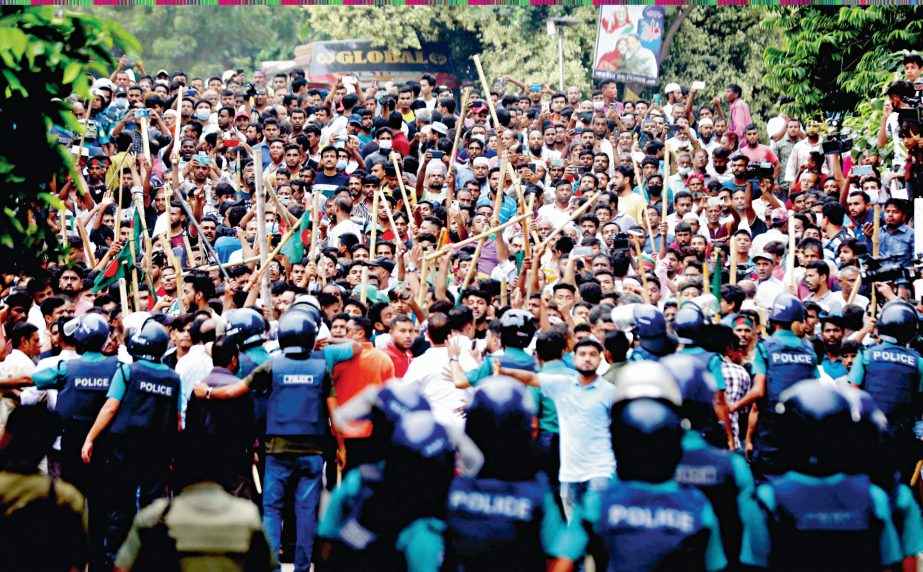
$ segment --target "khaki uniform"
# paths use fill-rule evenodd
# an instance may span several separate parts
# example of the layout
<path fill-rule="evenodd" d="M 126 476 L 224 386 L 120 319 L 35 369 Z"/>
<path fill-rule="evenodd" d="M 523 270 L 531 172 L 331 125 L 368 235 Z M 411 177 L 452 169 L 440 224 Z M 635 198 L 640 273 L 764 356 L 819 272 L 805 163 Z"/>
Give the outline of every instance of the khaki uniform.
<path fill-rule="evenodd" d="M 238 571 L 260 569 L 271 570 L 274 564 L 262 528 L 262 522 L 257 506 L 249 501 L 232 497 L 217 483 L 205 482 L 186 487 L 172 502 L 167 499 L 157 500 L 137 514 L 127 539 L 119 550 L 115 563 L 117 568 L 131 569 L 149 563 L 141 562 L 143 546 L 142 537 L 162 521 L 178 554 L 180 570 L 192 572 L 202 570 L 213 572 Z"/>

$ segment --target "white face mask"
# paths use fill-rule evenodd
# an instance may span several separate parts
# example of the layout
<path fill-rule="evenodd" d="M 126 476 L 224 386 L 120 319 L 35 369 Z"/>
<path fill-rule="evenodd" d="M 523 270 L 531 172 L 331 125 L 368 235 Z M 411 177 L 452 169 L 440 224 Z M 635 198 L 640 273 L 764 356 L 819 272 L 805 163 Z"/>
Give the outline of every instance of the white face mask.
<path fill-rule="evenodd" d="M 392 141 L 390 140 L 380 140 L 379 143 L 379 148 L 383 150 L 390 150 L 392 147 Z"/>
<path fill-rule="evenodd" d="M 603 109 L 604 105 L 604 101 L 593 101 L 592 103 L 594 110 L 599 110 Z"/>
<path fill-rule="evenodd" d="M 681 167 L 679 168 L 678 169 L 678 173 L 682 176 L 686 176 L 690 174 L 691 172 L 691 168 L 687 167 Z"/>
<path fill-rule="evenodd" d="M 343 160 L 341 160 L 336 163 L 336 169 L 338 170 L 342 170 L 346 169 L 347 165 L 347 161 Z"/>
<path fill-rule="evenodd" d="M 208 110 L 203 108 L 196 111 L 196 118 L 201 121 L 205 121 L 209 119 L 210 113 Z"/>

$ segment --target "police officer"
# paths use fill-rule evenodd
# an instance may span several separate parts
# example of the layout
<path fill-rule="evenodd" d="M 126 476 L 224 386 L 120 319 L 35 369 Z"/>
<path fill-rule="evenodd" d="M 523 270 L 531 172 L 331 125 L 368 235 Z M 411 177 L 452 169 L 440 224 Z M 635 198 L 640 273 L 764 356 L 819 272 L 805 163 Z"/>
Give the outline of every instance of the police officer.
<path fill-rule="evenodd" d="M 783 392 L 800 380 L 819 378 L 817 358 L 813 346 L 801 337 L 804 333 L 804 307 L 797 297 L 784 293 L 775 297 L 768 320 L 773 331 L 771 336 L 757 344 L 753 363 L 753 386 L 740 400 L 729 407 L 733 413 L 749 405 L 756 404 L 750 414 L 750 423 L 746 440 L 748 453 L 752 449 L 752 467 L 757 476 L 778 474 L 784 470 L 780 462 L 779 453 L 776 406 Z"/>
<path fill-rule="evenodd" d="M 148 319 L 127 339 L 127 351 L 135 361 L 130 365 L 118 364 L 107 394 L 107 398 L 83 444 L 82 455 L 84 462 L 89 463 L 94 455 L 94 445 L 100 435 L 108 428 L 111 447 L 108 469 L 112 477 L 111 487 L 107 494 L 110 518 L 106 549 L 111 558 L 125 539 L 138 506 L 142 508 L 167 494 L 167 480 L 177 434 L 181 426 L 180 407 L 180 377 L 160 362 L 168 346 L 169 336 L 165 328 L 152 319 Z"/>
<path fill-rule="evenodd" d="M 225 338 L 237 345 L 240 351 L 239 364 L 236 375 L 242 379 L 249 375 L 257 367 L 269 361 L 269 355 L 263 344 L 266 340 L 266 326 L 263 316 L 253 308 L 241 308 L 232 310 L 227 314 L 227 326 L 225 330 Z M 266 404 L 268 397 L 268 388 L 259 392 L 253 391 L 253 400 L 255 422 L 259 436 L 264 433 L 265 427 Z"/>
<path fill-rule="evenodd" d="M 680 419 L 673 404 L 665 397 L 677 391 L 661 389 L 664 381 L 653 384 L 632 384 L 631 390 L 617 397 L 626 398 L 614 407 L 611 429 L 618 479 L 613 479 L 605 491 L 588 493 L 584 501 L 582 516 L 593 536 L 598 538 L 604 549 L 593 554 L 597 570 L 719 570 L 728 565 L 721 544 L 718 521 L 707 498 L 695 488 L 677 483 L 673 478 L 682 455 Z M 661 379 L 673 383 L 669 371 L 654 362 L 637 362 L 639 368 L 623 367 L 623 380 L 631 379 L 631 374 L 642 375 L 648 379 Z"/>
<path fill-rule="evenodd" d="M 711 330 L 700 307 L 694 303 L 688 301 L 677 311 L 672 324 L 673 329 L 679 341 L 683 346 L 680 352 L 692 356 L 710 372 L 715 382 L 716 390 L 715 410 L 719 419 L 724 425 L 728 449 L 734 449 L 734 437 L 730 419 L 730 413 L 726 398 L 726 386 L 722 369 L 723 358 L 721 354 L 705 349 L 702 342 L 707 339 Z"/>
<path fill-rule="evenodd" d="M 486 380 L 478 387 L 467 410 L 466 433 L 484 454 L 484 463 L 475 477 L 457 476 L 453 481 L 448 495 L 447 536 L 447 559 L 452 569 L 471 571 L 480 570 L 545 570 L 547 558 L 558 556 L 556 544 L 564 525 L 546 476 L 540 469 L 540 460 L 532 436 L 531 424 L 534 413 L 531 397 L 520 384 L 510 379 L 497 377 Z M 568 560 L 576 560 L 579 554 L 571 554 Z"/>
<path fill-rule="evenodd" d="M 629 361 L 639 361 L 648 360 L 655 361 L 674 352 L 678 346 L 676 337 L 668 332 L 667 323 L 663 313 L 653 305 L 647 304 L 636 304 L 633 309 L 633 316 L 635 325 L 634 332 L 638 339 L 629 357 Z"/>
<path fill-rule="evenodd" d="M 714 388 L 711 376 L 693 357 L 675 353 L 660 361 L 673 375 L 679 385 L 682 396 L 681 415 L 688 424 L 682 439 L 683 453 L 675 477 L 678 482 L 696 487 L 708 498 L 719 521 L 722 543 L 731 570 L 738 570 L 743 565 L 754 566 L 758 564 L 751 553 L 749 543 L 765 538 L 766 531 L 755 498 L 755 487 L 748 464 L 743 457 L 718 447 L 722 445 L 724 436 L 713 410 Z"/>
<path fill-rule="evenodd" d="M 923 401 L 921 397 L 921 385 L 923 381 L 923 360 L 916 351 L 906 346 L 916 336 L 917 318 L 915 308 L 902 301 L 893 301 L 885 305 L 879 317 L 878 331 L 881 342 L 864 349 L 855 361 L 848 377 L 848 381 L 865 389 L 888 419 L 889 429 L 884 443 L 887 453 L 883 460 L 891 472 L 900 472 L 900 481 L 909 482 L 917 460 L 921 458 L 921 443 L 913 434 L 913 424 L 923 413 Z"/>
<path fill-rule="evenodd" d="M 278 339 L 281 351 L 238 383 L 218 388 L 197 384 L 194 389 L 196 397 L 229 399 L 242 395 L 252 387 L 257 391 L 267 385 L 271 388 L 267 405 L 265 452 L 267 457 L 263 490 L 263 521 L 273 554 L 278 554 L 281 545 L 283 508 L 287 499 L 294 495 L 296 523 L 295 571 L 308 571 L 311 565 L 317 508 L 320 499 L 325 441 L 330 434 L 329 412 L 335 410 L 337 405 L 328 368 L 322 354 L 313 352 L 317 333 L 315 323 L 303 312 L 294 311 L 283 314 L 278 323 Z M 338 431 L 333 431 L 338 443 L 337 463 L 341 466 L 345 463 L 345 449 Z"/>
<path fill-rule="evenodd" d="M 524 351 L 530 344 L 535 334 L 537 327 L 535 319 L 530 312 L 522 310 L 507 310 L 500 318 L 502 354 L 498 356 L 489 356 L 482 362 L 480 366 L 468 372 L 464 372 L 459 365 L 458 358 L 450 358 L 450 364 L 451 372 L 457 386 L 464 387 L 470 385 L 475 386 L 483 379 L 495 374 L 495 362 L 501 367 L 535 372 L 538 368 L 538 363 L 536 359 Z"/>
<path fill-rule="evenodd" d="M 853 421 L 849 404 L 836 388 L 811 380 L 797 383 L 782 394 L 777 403 L 780 407 L 778 426 L 789 470 L 757 488 L 758 499 L 766 512 L 770 539 L 767 553 L 757 555 L 770 570 L 798 571 L 803 570 L 876 570 L 896 564 L 902 559 L 899 540 L 894 527 L 886 493 L 861 474 L 847 475 L 839 468 L 842 451 L 850 445 L 832 446 L 846 437 Z"/>
<path fill-rule="evenodd" d="M 385 467 L 395 428 L 403 415 L 417 411 L 429 411 L 430 407 L 417 384 L 406 384 L 392 379 L 383 386 L 370 386 L 355 396 L 346 404 L 335 411 L 334 420 L 340 428 L 358 419 L 372 419 L 371 449 L 374 458 L 345 474 L 342 482 L 334 489 L 324 514 L 318 523 L 317 536 L 321 539 L 320 560 L 314 564 L 321 570 L 359 570 L 376 566 L 381 555 L 377 546 L 372 546 L 380 531 L 368 528 L 374 526 L 364 518 L 363 510 L 366 502 L 381 491 Z M 360 528 L 370 534 L 355 534 Z"/>
<path fill-rule="evenodd" d="M 275 563 L 263 530 L 258 508 L 251 501 L 233 497 L 222 488 L 220 437 L 201 433 L 184 433 L 176 461 L 175 482 L 180 493 L 173 499 L 159 499 L 138 513 L 126 541 L 119 550 L 115 563 L 117 570 L 147 571 L 184 570 L 270 571 Z"/>
<path fill-rule="evenodd" d="M 54 409 L 62 419 L 61 462 L 62 478 L 76 486 L 87 498 L 89 507 L 88 516 L 90 543 L 90 562 L 91 570 L 99 569 L 103 564 L 104 556 L 101 552 L 104 540 L 106 524 L 106 501 L 108 494 L 104 477 L 104 464 L 102 459 L 96 459 L 86 465 L 81 458 L 81 449 L 88 433 L 103 405 L 118 363 L 117 356 L 105 357 L 100 353 L 109 338 L 109 325 L 103 317 L 93 312 L 72 320 L 76 325 L 73 336 L 79 357 L 73 360 L 60 362 L 57 368 L 49 368 L 36 372 L 33 376 L 33 382 L 38 390 L 57 389 L 59 392 Z M 69 321 L 65 328 L 72 327 Z"/>

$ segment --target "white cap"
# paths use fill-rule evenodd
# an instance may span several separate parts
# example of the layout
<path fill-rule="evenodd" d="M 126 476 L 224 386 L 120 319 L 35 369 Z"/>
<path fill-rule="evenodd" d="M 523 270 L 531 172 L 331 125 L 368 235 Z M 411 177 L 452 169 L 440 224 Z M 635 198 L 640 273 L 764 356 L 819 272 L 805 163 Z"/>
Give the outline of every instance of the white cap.
<path fill-rule="evenodd" d="M 664 93 L 668 94 L 672 93 L 676 91 L 681 91 L 681 88 L 679 84 L 674 82 L 668 83 L 664 90 Z"/>
<path fill-rule="evenodd" d="M 485 157 L 476 157 L 473 162 L 473 166 L 484 165 L 490 166 L 489 165 L 489 161 L 490 160 Z"/>
<path fill-rule="evenodd" d="M 222 77 L 222 81 L 223 83 L 227 83 L 230 79 L 236 75 L 235 71 L 230 69 L 223 72 Z"/>
<path fill-rule="evenodd" d="M 699 120 L 698 124 L 700 128 L 701 127 L 707 125 L 711 126 L 713 125 L 713 121 L 709 118 L 706 117 Z"/>

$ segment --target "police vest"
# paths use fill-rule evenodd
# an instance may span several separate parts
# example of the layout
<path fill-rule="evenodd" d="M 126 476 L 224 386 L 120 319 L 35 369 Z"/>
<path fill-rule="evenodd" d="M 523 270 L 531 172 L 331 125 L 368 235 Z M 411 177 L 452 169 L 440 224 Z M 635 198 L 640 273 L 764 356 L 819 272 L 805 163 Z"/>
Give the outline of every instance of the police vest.
<path fill-rule="evenodd" d="M 286 435 L 293 436 L 324 435 L 328 428 L 324 403 L 323 385 L 326 373 L 326 363 L 324 359 L 315 357 L 303 360 L 298 360 L 279 354 L 270 358 L 272 363 L 272 391 L 267 402 L 266 432 L 270 435 Z"/>
<path fill-rule="evenodd" d="M 455 477 L 448 493 L 447 522 L 452 551 L 463 570 L 540 570 L 544 568 L 545 557 L 540 538 L 544 497 L 549 490 L 545 474 L 538 474 L 535 480 L 512 482 L 498 480 Z"/>
<path fill-rule="evenodd" d="M 125 393 L 112 425 L 111 431 L 114 435 L 136 431 L 147 431 L 168 436 L 177 431 L 177 417 L 181 386 L 180 378 L 174 370 L 154 368 L 146 361 L 137 361 L 128 366 Z M 119 366 L 124 376 L 125 366 Z"/>
<path fill-rule="evenodd" d="M 58 397 L 55 409 L 64 421 L 91 422 L 95 420 L 100 410 L 105 402 L 110 383 L 118 363 L 117 356 L 111 356 L 99 361 L 90 361 L 83 357 L 66 362 L 67 370 L 63 387 Z"/>
<path fill-rule="evenodd" d="M 702 367 L 708 371 L 712 372 L 712 359 L 719 354 L 713 352 L 706 351 L 700 352 L 684 352 L 686 351 L 680 353 L 682 353 L 695 359 Z"/>
<path fill-rule="evenodd" d="M 689 449 L 684 448 L 682 458 L 676 469 L 675 478 L 677 482 L 695 487 L 707 497 L 719 521 L 722 544 L 729 563 L 733 566 L 739 558 L 741 547 L 742 525 L 736 499 L 740 491 L 736 481 L 730 452 L 707 446 Z"/>
<path fill-rule="evenodd" d="M 865 475 L 852 475 L 835 484 L 828 482 L 806 483 L 793 477 L 794 473 L 788 473 L 779 477 L 770 477 L 769 483 L 774 491 L 776 506 L 771 512 L 769 521 L 771 542 L 770 568 L 776 570 L 880 570 L 879 543 L 881 524 L 875 517 L 869 477 Z"/>
<path fill-rule="evenodd" d="M 498 356 L 494 356 L 493 359 L 499 361 L 501 367 L 505 368 L 522 370 L 534 372 L 538 370 L 538 361 L 530 355 L 528 361 L 525 362 L 513 359 L 504 352 L 504 353 Z"/>
<path fill-rule="evenodd" d="M 790 387 L 800 381 L 815 378 L 817 363 L 816 353 L 808 343 L 802 343 L 795 347 L 789 347 L 770 337 L 763 342 L 766 352 L 766 397 L 770 406 L 774 406 L 783 392 Z M 771 409 L 761 407 L 761 413 Z"/>
<path fill-rule="evenodd" d="M 868 359 L 865 365 L 865 377 L 862 386 L 873 398 L 878 407 L 887 415 L 909 409 L 920 378 L 918 367 L 919 354 L 914 350 L 894 345 L 877 344 L 865 349 L 865 355 Z"/>
<path fill-rule="evenodd" d="M 608 571 L 639 570 L 704 570 L 706 552 L 710 531 L 702 521 L 702 512 L 708 504 L 707 498 L 697 489 L 683 485 L 676 491 L 655 491 L 639 488 L 625 482 L 613 482 L 601 495 L 601 513 L 597 529 L 606 547 L 609 557 Z"/>

